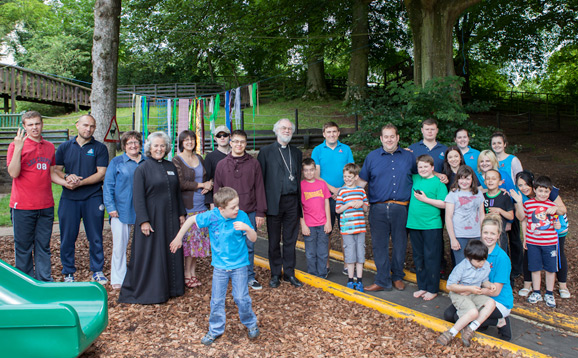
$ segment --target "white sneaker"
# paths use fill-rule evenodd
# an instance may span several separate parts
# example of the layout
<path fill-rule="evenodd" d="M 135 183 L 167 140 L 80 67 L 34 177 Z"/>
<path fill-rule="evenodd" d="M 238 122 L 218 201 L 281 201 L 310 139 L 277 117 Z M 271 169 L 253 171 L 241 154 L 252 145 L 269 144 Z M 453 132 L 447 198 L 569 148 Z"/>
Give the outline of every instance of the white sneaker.
<path fill-rule="evenodd" d="M 65 275 L 64 280 L 64 282 L 71 283 L 71 282 L 75 282 L 75 280 L 73 274 L 67 274 L 69 275 Z"/>
<path fill-rule="evenodd" d="M 527 301 L 530 303 L 534 304 L 543 300 L 541 294 L 536 292 L 532 292 L 528 298 Z"/>
<path fill-rule="evenodd" d="M 106 285 L 104 284 L 108 283 L 108 279 L 104 276 L 103 272 L 99 271 L 100 272 L 94 272 L 92 276 L 92 281 L 95 281 L 101 284 L 102 285 Z"/>
<path fill-rule="evenodd" d="M 556 304 L 554 296 L 551 294 L 545 294 L 544 297 L 545 302 L 547 306 L 551 308 L 555 308 L 556 306 Z"/>

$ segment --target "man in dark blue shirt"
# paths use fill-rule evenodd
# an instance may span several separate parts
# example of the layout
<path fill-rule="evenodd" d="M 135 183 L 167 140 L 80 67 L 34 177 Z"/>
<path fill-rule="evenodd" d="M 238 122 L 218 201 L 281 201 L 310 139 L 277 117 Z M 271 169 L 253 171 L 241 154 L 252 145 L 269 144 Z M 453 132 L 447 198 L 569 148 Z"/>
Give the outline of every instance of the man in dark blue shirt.
<path fill-rule="evenodd" d="M 369 219 L 374 257 L 377 273 L 374 284 L 365 288 L 366 291 L 375 291 L 392 290 L 392 285 L 399 290 L 403 290 L 405 286 L 402 280 L 404 276 L 403 270 L 407 246 L 407 238 L 406 227 L 408 207 L 412 185 L 412 173 L 416 173 L 416 160 L 412 153 L 399 147 L 399 135 L 395 126 L 387 123 L 382 129 L 380 138 L 383 147 L 370 152 L 366 158 L 360 173 L 358 185 L 363 187 L 368 184 L 368 197 L 370 204 Z M 392 245 L 392 256 L 390 262 L 389 253 L 389 239 L 391 235 Z"/>
<path fill-rule="evenodd" d="M 102 231 L 103 231 L 104 211 L 102 184 L 108 163 L 108 152 L 106 146 L 93 138 L 93 134 L 96 128 L 96 120 L 90 115 L 82 115 L 76 123 L 78 135 L 74 138 L 60 145 L 56 153 L 56 159 L 55 172 L 68 183 L 63 188 L 58 211 L 61 237 L 61 252 L 62 272 L 65 277 L 65 282 L 74 282 L 75 264 L 75 243 L 78 235 L 80 222 L 82 218 L 89 245 L 90 263 L 90 269 L 93 273 L 92 279 L 102 284 L 109 282 L 103 274 L 104 257 Z"/>
<path fill-rule="evenodd" d="M 434 170 L 438 173 L 443 173 L 443 165 L 445 153 L 447 146 L 436 141 L 436 138 L 439 131 L 437 122 L 434 118 L 430 118 L 423 121 L 421 131 L 423 136 L 422 140 L 411 145 L 409 148 L 417 159 L 420 155 L 429 154 L 434 160 Z"/>

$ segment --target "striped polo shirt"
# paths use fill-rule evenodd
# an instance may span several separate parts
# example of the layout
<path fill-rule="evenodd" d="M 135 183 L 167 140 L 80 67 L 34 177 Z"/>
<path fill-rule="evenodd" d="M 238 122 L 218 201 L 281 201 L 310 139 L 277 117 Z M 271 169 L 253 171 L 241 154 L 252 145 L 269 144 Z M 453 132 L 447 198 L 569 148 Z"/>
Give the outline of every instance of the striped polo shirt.
<path fill-rule="evenodd" d="M 349 235 L 361 233 L 366 233 L 365 217 L 363 207 L 357 208 L 349 208 L 340 214 L 340 227 L 342 235 Z M 362 200 L 364 205 L 368 205 L 368 200 L 364 189 L 358 186 L 354 187 L 355 188 L 343 187 L 339 189 L 336 201 L 336 210 L 351 201 Z"/>

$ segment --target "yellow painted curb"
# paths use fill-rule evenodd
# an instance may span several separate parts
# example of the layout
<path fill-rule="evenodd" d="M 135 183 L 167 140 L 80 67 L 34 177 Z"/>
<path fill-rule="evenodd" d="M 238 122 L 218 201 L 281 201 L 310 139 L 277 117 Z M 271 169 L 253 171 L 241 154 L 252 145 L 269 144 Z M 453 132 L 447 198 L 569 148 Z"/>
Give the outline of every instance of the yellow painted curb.
<path fill-rule="evenodd" d="M 320 288 L 338 297 L 364 305 L 392 317 L 404 319 L 409 319 L 427 328 L 440 332 L 444 332 L 452 327 L 450 323 L 440 319 L 370 295 L 356 291 L 324 279 L 310 275 L 299 270 L 295 270 L 295 274 L 298 279 L 307 284 L 314 287 Z M 547 355 L 483 334 L 478 332 L 474 339 L 481 344 L 502 349 L 528 357 L 548 357 Z M 255 264 L 266 269 L 270 269 L 268 260 L 259 256 L 255 255 Z"/>
<path fill-rule="evenodd" d="M 520 307 L 514 307 L 511 311 L 511 313 L 548 325 L 577 333 L 578 333 L 578 319 L 558 312 L 553 311 L 548 313 L 537 310 L 532 310 Z M 417 283 L 417 279 L 415 273 L 412 273 L 407 270 L 404 270 L 405 275 L 404 280 L 414 283 Z M 331 249 L 330 253 L 330 257 L 336 260 L 343 261 L 344 259 L 343 253 Z M 375 262 L 371 260 L 366 260 L 363 268 L 373 271 L 377 271 L 376 269 Z M 440 280 L 439 290 L 443 292 L 448 293 L 445 280 Z M 296 247 L 304 250 L 304 242 L 300 241 L 297 241 Z"/>

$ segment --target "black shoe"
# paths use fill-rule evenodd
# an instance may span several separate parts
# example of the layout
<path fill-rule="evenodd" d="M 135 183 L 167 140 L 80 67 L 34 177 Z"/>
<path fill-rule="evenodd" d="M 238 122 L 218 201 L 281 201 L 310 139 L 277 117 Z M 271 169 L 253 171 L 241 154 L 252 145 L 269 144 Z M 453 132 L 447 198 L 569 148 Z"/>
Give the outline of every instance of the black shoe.
<path fill-rule="evenodd" d="M 502 339 L 506 341 L 510 341 L 512 338 L 512 333 L 511 329 L 510 320 L 509 316 L 505 318 L 506 322 L 506 325 L 502 327 L 498 328 L 498 334 Z"/>
<path fill-rule="evenodd" d="M 270 278 L 269 285 L 271 288 L 276 288 L 280 286 L 280 276 L 274 275 Z"/>
<path fill-rule="evenodd" d="M 283 280 L 288 282 L 295 287 L 302 287 L 303 285 L 303 283 L 298 280 L 295 276 L 283 276 Z"/>

